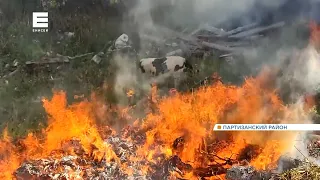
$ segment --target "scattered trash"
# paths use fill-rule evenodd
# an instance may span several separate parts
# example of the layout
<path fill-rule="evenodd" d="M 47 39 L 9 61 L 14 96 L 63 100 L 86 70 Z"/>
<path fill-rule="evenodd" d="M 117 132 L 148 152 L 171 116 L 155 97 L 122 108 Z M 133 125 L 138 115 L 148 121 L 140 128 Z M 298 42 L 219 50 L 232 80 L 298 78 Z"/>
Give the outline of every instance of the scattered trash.
<path fill-rule="evenodd" d="M 96 63 L 96 64 L 100 64 L 101 60 L 102 60 L 101 56 L 105 54 L 102 52 L 97 53 L 99 54 L 94 55 L 92 59 L 90 59 Z"/>
<path fill-rule="evenodd" d="M 129 43 L 129 39 L 128 35 L 124 34 L 123 34 L 117 38 L 114 45 L 116 49 L 122 49 L 128 47 L 130 47 L 128 43 Z"/>
<path fill-rule="evenodd" d="M 16 58 L 13 62 L 13 66 L 16 67 L 20 64 L 19 63 L 17 59 Z"/>

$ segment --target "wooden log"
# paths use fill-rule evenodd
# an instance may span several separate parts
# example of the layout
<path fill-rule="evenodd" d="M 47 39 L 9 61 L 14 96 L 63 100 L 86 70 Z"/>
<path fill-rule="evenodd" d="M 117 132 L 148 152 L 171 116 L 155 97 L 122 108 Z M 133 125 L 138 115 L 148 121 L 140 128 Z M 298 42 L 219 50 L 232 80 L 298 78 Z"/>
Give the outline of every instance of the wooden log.
<path fill-rule="evenodd" d="M 225 36 L 229 36 L 233 34 L 240 33 L 240 32 L 248 30 L 257 26 L 259 24 L 255 23 L 253 23 L 240 27 L 238 27 L 232 30 L 228 31 L 223 35 Z"/>
<path fill-rule="evenodd" d="M 218 41 L 214 43 L 229 47 L 237 47 L 242 46 L 240 47 L 250 46 L 252 43 L 248 41 L 240 41 L 230 42 L 222 41 Z"/>
<path fill-rule="evenodd" d="M 219 36 L 222 36 L 226 34 L 226 32 L 224 30 L 211 26 L 207 24 L 205 24 L 204 26 L 203 24 L 203 29 L 207 31 L 211 32 Z"/>
<path fill-rule="evenodd" d="M 280 23 L 276 23 L 265 27 L 257 27 L 257 28 L 242 32 L 240 32 L 240 33 L 229 36 L 227 37 L 230 38 L 243 38 L 254 35 L 255 34 L 257 34 L 271 29 L 283 27 L 285 24 L 285 22 L 278 22 Z"/>
<path fill-rule="evenodd" d="M 224 58 L 229 57 L 233 55 L 234 54 L 230 53 L 228 54 L 224 54 L 218 57 L 220 58 Z"/>
<path fill-rule="evenodd" d="M 203 26 L 201 24 L 200 26 L 189 34 L 190 35 L 194 35 L 198 33 L 198 32 L 202 30 Z"/>
<path fill-rule="evenodd" d="M 206 42 L 205 42 L 200 43 L 204 46 L 215 49 L 220 51 L 229 52 L 239 52 L 243 50 L 239 48 L 233 48 L 225 46 L 219 44 Z"/>
<path fill-rule="evenodd" d="M 28 65 L 37 64 L 37 65 L 46 64 L 64 63 L 69 63 L 69 59 L 66 57 L 52 57 L 54 58 L 50 58 L 38 61 L 28 61 L 24 64 Z"/>

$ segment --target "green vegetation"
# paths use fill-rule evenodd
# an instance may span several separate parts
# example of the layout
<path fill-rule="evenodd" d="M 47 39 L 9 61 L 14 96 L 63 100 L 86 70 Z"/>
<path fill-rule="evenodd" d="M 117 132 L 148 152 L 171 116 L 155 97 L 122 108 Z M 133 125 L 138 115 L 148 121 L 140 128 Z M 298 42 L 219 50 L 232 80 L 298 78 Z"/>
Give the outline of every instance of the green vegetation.
<path fill-rule="evenodd" d="M 113 17 L 111 18 L 104 14 L 91 14 L 80 12 L 73 14 L 53 13 L 51 18 L 54 28 L 48 33 L 33 33 L 31 25 L 32 14 L 28 11 L 22 17 L 17 0 L 11 2 L 15 3 L 17 11 L 8 11 L 6 16 L 12 15 L 16 17 L 1 24 L 0 39 L 0 130 L 7 126 L 10 134 L 15 137 L 25 136 L 28 131 L 36 130 L 45 125 L 45 113 L 40 100 L 42 96 L 48 97 L 52 96 L 52 89 L 62 89 L 67 91 L 70 96 L 69 99 L 72 100 L 74 95 L 87 95 L 91 92 L 99 89 L 105 81 L 112 82 L 112 72 L 108 70 L 108 61 L 104 60 L 98 65 L 89 60 L 93 57 L 89 56 L 72 60 L 69 63 L 48 65 L 30 66 L 24 65 L 28 61 L 38 61 L 45 55 L 50 52 L 56 53 L 67 56 L 74 56 L 90 52 L 97 53 L 111 40 L 118 36 L 120 23 L 119 18 Z M 57 34 L 58 29 L 62 32 L 74 32 L 74 37 L 62 39 L 59 39 L 62 34 Z M 107 93 L 109 101 L 116 101 L 111 93 Z M 55 9 L 52 11 L 59 11 Z"/>

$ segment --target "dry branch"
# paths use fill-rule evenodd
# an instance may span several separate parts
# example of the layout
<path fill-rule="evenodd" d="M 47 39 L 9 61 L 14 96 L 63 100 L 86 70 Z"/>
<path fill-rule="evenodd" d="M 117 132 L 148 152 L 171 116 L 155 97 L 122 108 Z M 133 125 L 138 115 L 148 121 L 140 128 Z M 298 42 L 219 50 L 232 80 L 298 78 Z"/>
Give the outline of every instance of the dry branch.
<path fill-rule="evenodd" d="M 240 27 L 237 28 L 226 32 L 223 36 L 229 36 L 233 34 L 240 33 L 238 32 L 244 31 L 255 27 L 259 24 L 255 23 L 254 23 Z"/>
<path fill-rule="evenodd" d="M 71 57 L 72 56 L 66 56 L 68 59 L 73 60 L 73 59 L 80 58 L 94 54 L 93 52 L 89 52 L 91 53 L 87 53 L 75 56 Z"/>
<path fill-rule="evenodd" d="M 239 52 L 242 50 L 239 48 L 233 48 L 218 44 L 214 43 L 204 42 L 202 42 L 202 45 L 210 48 L 216 49 L 220 51 L 227 52 Z"/>
<path fill-rule="evenodd" d="M 211 32 L 219 36 L 222 36 L 226 34 L 226 32 L 224 30 L 216 28 L 216 27 L 211 26 L 207 24 L 206 23 L 203 27 L 204 30 Z"/>
<path fill-rule="evenodd" d="M 286 24 L 283 22 L 278 22 L 280 23 L 276 23 L 265 27 L 257 27 L 257 28 L 242 32 L 234 35 L 228 36 L 230 38 L 242 38 L 254 35 L 255 34 L 259 33 L 272 29 L 282 27 Z"/>
<path fill-rule="evenodd" d="M 24 64 L 29 65 L 37 64 L 36 65 L 48 64 L 63 63 L 68 63 L 70 62 L 68 58 L 64 56 L 60 57 L 46 58 L 39 61 L 28 61 Z"/>

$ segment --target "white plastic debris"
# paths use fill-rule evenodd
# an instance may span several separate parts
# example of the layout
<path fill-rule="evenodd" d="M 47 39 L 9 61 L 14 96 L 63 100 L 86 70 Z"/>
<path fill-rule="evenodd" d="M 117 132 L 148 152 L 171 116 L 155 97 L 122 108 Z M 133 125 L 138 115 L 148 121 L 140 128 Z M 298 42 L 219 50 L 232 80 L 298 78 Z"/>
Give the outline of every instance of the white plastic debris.
<path fill-rule="evenodd" d="M 68 38 L 74 37 L 75 33 L 73 32 L 65 32 L 64 35 Z"/>
<path fill-rule="evenodd" d="M 129 42 L 129 38 L 127 34 L 123 34 L 117 38 L 115 42 L 115 48 L 117 49 L 121 49 L 127 47 Z"/>
<path fill-rule="evenodd" d="M 102 59 L 101 56 L 105 54 L 103 52 L 99 52 L 99 53 L 93 56 L 92 61 L 93 61 L 97 64 L 99 64 L 100 63 Z"/>
<path fill-rule="evenodd" d="M 95 63 L 99 64 L 101 61 L 101 57 L 100 57 L 97 55 L 95 55 L 92 59 Z"/>
<path fill-rule="evenodd" d="M 13 62 L 13 66 L 16 67 L 17 67 L 19 63 L 17 59 L 16 58 Z"/>

